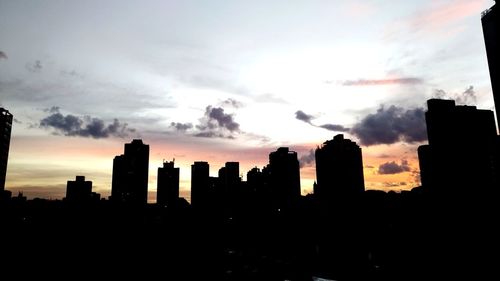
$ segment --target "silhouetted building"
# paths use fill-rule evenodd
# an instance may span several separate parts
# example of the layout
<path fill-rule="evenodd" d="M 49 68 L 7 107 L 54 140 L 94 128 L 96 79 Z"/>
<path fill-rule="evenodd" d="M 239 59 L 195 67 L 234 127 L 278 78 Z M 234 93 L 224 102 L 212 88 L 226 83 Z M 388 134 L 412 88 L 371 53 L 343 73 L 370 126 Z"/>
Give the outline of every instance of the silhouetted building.
<path fill-rule="evenodd" d="M 259 168 L 255 167 L 248 171 L 247 174 L 247 182 L 249 185 L 254 187 L 261 186 L 263 182 L 263 178 L 262 173 Z"/>
<path fill-rule="evenodd" d="M 76 202 L 80 203 L 89 202 L 92 198 L 92 181 L 85 181 L 85 176 L 76 176 L 75 181 L 67 181 L 66 200 L 69 202 Z"/>
<path fill-rule="evenodd" d="M 482 19 L 481 17 L 486 50 L 493 93 L 498 126 L 500 126 L 500 11 L 496 4 L 494 6 L 482 13 Z"/>
<path fill-rule="evenodd" d="M 206 162 L 195 162 L 191 167 L 191 202 L 192 206 L 202 206 L 207 205 L 210 199 L 211 187 L 209 173 L 209 164 Z"/>
<path fill-rule="evenodd" d="M 432 186 L 433 191 L 451 191 L 455 193 L 462 191 L 470 191 L 479 192 L 489 190 L 495 183 L 495 172 L 496 168 L 495 149 L 496 131 L 494 115 L 491 110 L 479 110 L 474 106 L 456 106 L 453 100 L 432 99 L 427 101 L 428 109 L 426 116 L 427 131 L 429 144 L 421 146 L 418 150 L 421 173 L 421 181 L 424 186 Z"/>
<path fill-rule="evenodd" d="M 143 144 L 142 140 L 138 139 L 135 139 L 130 143 L 125 144 L 125 154 L 114 157 L 113 165 L 112 188 L 112 193 L 111 197 L 115 201 L 139 204 L 147 204 L 148 173 L 149 153 L 149 145 Z"/>
<path fill-rule="evenodd" d="M 286 147 L 281 147 L 276 151 L 269 154 L 269 163 L 266 169 L 268 173 L 269 188 L 271 189 L 271 196 L 273 201 L 279 205 L 288 204 L 295 201 L 300 198 L 301 194 L 300 185 L 300 172 L 299 163 L 296 152 L 290 150 Z"/>
<path fill-rule="evenodd" d="M 232 200 L 238 191 L 239 186 L 241 182 L 241 179 L 239 175 L 239 162 L 226 162 L 225 166 L 219 169 L 218 178 L 218 188 L 224 200 Z"/>
<path fill-rule="evenodd" d="M 13 117 L 11 113 L 4 108 L 0 108 L 0 194 L 5 190 L 5 185 L 7 168 L 9 151 L 11 134 L 12 125 Z"/>
<path fill-rule="evenodd" d="M 174 162 L 167 162 L 169 161 L 163 163 L 163 167 L 158 168 L 157 187 L 157 204 L 164 205 L 168 206 L 178 201 L 179 195 L 179 179 L 180 169 L 174 167 Z"/>
<path fill-rule="evenodd" d="M 317 148 L 315 152 L 316 166 L 317 183 L 315 187 L 314 194 L 319 198 L 325 200 L 340 199 L 346 196 L 350 196 L 362 194 L 365 190 L 363 169 L 362 154 L 361 148 L 354 142 L 348 139 L 344 139 L 343 134 L 338 134 L 331 140 L 326 141 L 322 146 Z"/>

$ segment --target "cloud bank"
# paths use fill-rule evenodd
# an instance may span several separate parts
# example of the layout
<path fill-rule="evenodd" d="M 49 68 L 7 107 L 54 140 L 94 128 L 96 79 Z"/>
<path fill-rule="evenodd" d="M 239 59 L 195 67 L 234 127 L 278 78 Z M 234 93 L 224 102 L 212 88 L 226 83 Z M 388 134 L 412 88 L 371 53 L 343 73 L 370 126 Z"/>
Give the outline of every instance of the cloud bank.
<path fill-rule="evenodd" d="M 350 133 L 358 137 L 362 145 L 392 144 L 400 141 L 408 143 L 413 143 L 425 141 L 427 137 L 425 118 L 425 112 L 423 108 L 407 109 L 393 105 L 386 108 L 382 106 L 378 109 L 376 113 L 367 115 L 351 128 Z"/>
<path fill-rule="evenodd" d="M 378 174 L 384 175 L 389 174 L 395 174 L 412 171 L 407 160 L 403 160 L 402 159 L 401 164 L 398 164 L 394 161 L 384 163 L 379 166 L 378 170 Z"/>
<path fill-rule="evenodd" d="M 128 128 L 128 123 L 122 123 L 117 119 L 115 118 L 112 123 L 107 124 L 101 119 L 88 116 L 83 117 L 83 118 L 69 114 L 65 115 L 61 114 L 58 107 L 52 107 L 52 108 L 45 110 L 51 114 L 39 121 L 39 128 L 52 129 L 55 134 L 61 134 L 67 136 L 89 137 L 97 139 L 101 138 L 116 137 L 123 138 L 136 131 L 134 128 Z"/>

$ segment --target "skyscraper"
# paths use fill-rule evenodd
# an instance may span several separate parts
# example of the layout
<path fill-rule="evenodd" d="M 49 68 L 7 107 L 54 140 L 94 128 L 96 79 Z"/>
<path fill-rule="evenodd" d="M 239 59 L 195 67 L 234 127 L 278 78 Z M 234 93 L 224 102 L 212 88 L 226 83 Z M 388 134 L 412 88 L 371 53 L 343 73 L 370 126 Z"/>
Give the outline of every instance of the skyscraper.
<path fill-rule="evenodd" d="M 0 193 L 5 190 L 5 185 L 7 168 L 9 151 L 10 143 L 11 132 L 13 117 L 11 113 L 4 108 L 0 108 Z"/>
<path fill-rule="evenodd" d="M 344 139 L 343 134 L 338 134 L 331 140 L 326 141 L 322 146 L 317 148 L 315 152 L 316 165 L 317 183 L 314 193 L 319 198 L 323 200 L 340 200 L 346 196 L 358 195 L 365 191 L 362 156 L 361 148 L 354 142 L 348 139 Z"/>
<path fill-rule="evenodd" d="M 496 4 L 494 6 L 482 13 L 482 18 L 481 18 L 488 62 L 494 100 L 496 110 L 497 124 L 500 127 L 500 11 Z"/>
<path fill-rule="evenodd" d="M 427 102 L 429 110 L 425 113 L 429 145 L 420 146 L 418 151 L 421 173 L 421 178 L 423 186 L 431 186 L 434 191 L 451 192 L 455 193 L 472 191 L 479 192 L 487 190 L 495 184 L 495 172 L 498 168 L 496 166 L 495 152 L 496 132 L 494 113 L 489 110 L 479 110 L 474 106 L 456 106 L 454 100 L 446 100 L 432 99 Z"/>
<path fill-rule="evenodd" d="M 165 206 L 168 206 L 176 202 L 179 197 L 179 179 L 180 169 L 174 167 L 174 162 L 167 162 L 169 161 L 163 163 L 163 167 L 158 168 L 157 187 L 157 204 Z"/>
<path fill-rule="evenodd" d="M 197 207 L 201 206 L 205 206 L 209 203 L 211 191 L 210 188 L 211 187 L 209 173 L 209 164 L 206 162 L 195 162 L 191 167 L 191 205 Z"/>
<path fill-rule="evenodd" d="M 89 202 L 92 197 L 92 181 L 85 181 L 85 176 L 76 176 L 75 181 L 67 181 L 66 200 L 70 202 L 81 203 Z"/>
<path fill-rule="evenodd" d="M 285 205 L 296 200 L 301 197 L 300 182 L 300 172 L 299 163 L 296 152 L 290 151 L 288 147 L 281 147 L 276 151 L 269 154 L 269 164 L 267 168 L 269 172 L 269 186 L 271 190 L 271 196 L 273 201 L 279 205 Z"/>
<path fill-rule="evenodd" d="M 112 193 L 111 198 L 116 201 L 139 204 L 147 204 L 148 180 L 149 148 L 149 145 L 144 144 L 141 139 L 135 139 L 130 143 L 125 144 L 125 154 L 114 157 L 113 165 L 112 188 Z"/>

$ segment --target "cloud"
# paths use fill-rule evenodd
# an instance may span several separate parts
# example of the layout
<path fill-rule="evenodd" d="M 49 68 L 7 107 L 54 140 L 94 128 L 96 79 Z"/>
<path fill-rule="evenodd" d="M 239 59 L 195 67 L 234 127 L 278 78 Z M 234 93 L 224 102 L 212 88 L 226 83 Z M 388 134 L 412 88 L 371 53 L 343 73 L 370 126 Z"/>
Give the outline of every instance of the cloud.
<path fill-rule="evenodd" d="M 438 99 L 451 99 L 455 100 L 457 104 L 474 105 L 475 105 L 477 101 L 477 97 L 473 85 L 469 85 L 462 93 L 448 94 L 445 90 L 441 89 L 435 89 L 433 93 L 432 97 Z"/>
<path fill-rule="evenodd" d="M 40 60 L 36 60 L 35 62 L 28 63 L 25 65 L 26 69 L 30 72 L 37 73 L 35 72 L 40 72 L 43 68 L 42 64 Z"/>
<path fill-rule="evenodd" d="M 0 59 L 8 59 L 8 58 L 5 52 L 1 51 L 0 52 Z"/>
<path fill-rule="evenodd" d="M 188 135 L 196 137 L 211 138 L 216 138 L 235 139 L 234 133 L 239 133 L 244 134 L 240 129 L 240 125 L 235 120 L 233 114 L 226 113 L 222 107 L 213 107 L 212 105 L 208 105 L 205 110 L 203 117 L 199 119 L 199 124 L 193 126 L 193 123 L 187 123 L 171 122 L 170 127 L 174 128 L 176 132 L 186 133 L 186 131 L 193 129 Z M 228 99 L 220 104 L 227 105 L 237 108 L 242 104 L 233 99 Z"/>
<path fill-rule="evenodd" d="M 379 166 L 378 170 L 378 174 L 384 175 L 389 174 L 395 174 L 412 171 L 407 160 L 403 160 L 402 159 L 401 164 L 397 164 L 397 163 L 393 161 L 384 163 Z"/>
<path fill-rule="evenodd" d="M 341 125 L 333 124 L 322 124 L 324 125 L 316 126 L 330 131 L 343 132 L 349 132 L 350 130 L 350 128 L 347 128 Z"/>
<path fill-rule="evenodd" d="M 386 85 L 403 84 L 407 84 L 411 85 L 416 84 L 422 84 L 423 82 L 424 81 L 420 78 L 412 77 L 407 77 L 403 78 L 383 79 L 366 79 L 350 80 L 346 80 L 342 82 L 341 81 L 341 85 L 346 86 L 373 86 Z"/>
<path fill-rule="evenodd" d="M 205 132 L 200 132 L 193 135 L 193 136 L 197 137 L 210 138 L 220 138 L 235 139 L 235 137 L 231 135 L 227 135 L 225 134 L 212 131 L 207 131 Z"/>
<path fill-rule="evenodd" d="M 399 187 L 408 185 L 405 183 L 407 182 L 383 182 L 384 187 L 392 188 L 393 187 Z"/>
<path fill-rule="evenodd" d="M 469 105 L 476 104 L 477 100 L 477 98 L 473 86 L 469 86 L 464 92 L 459 95 L 456 96 L 456 102 L 460 104 L 467 104 Z"/>
<path fill-rule="evenodd" d="M 43 110 L 44 112 L 53 113 L 58 113 L 60 111 L 60 107 L 56 106 L 52 106 L 52 107 L 44 109 Z"/>
<path fill-rule="evenodd" d="M 295 112 L 295 118 L 299 120 L 307 123 L 311 125 L 312 126 L 325 129 L 330 131 L 343 132 L 349 132 L 351 128 L 347 128 L 341 125 L 334 124 L 330 124 L 316 125 L 311 122 L 316 118 L 312 115 L 307 114 L 301 110 L 299 110 Z"/>
<path fill-rule="evenodd" d="M 194 127 L 193 126 L 191 123 L 185 123 L 171 122 L 171 124 L 170 126 L 175 128 L 178 131 L 186 131 Z"/>
<path fill-rule="evenodd" d="M 243 103 L 240 102 L 234 99 L 230 98 L 229 98 L 221 103 L 222 106 L 230 106 L 235 108 L 239 108 L 243 107 Z"/>
<path fill-rule="evenodd" d="M 200 120 L 199 124 L 194 127 L 199 131 L 194 133 L 191 135 L 197 137 L 212 138 L 221 138 L 234 139 L 234 133 L 241 133 L 239 125 L 234 119 L 233 114 L 225 113 L 223 107 L 213 107 L 210 105 L 206 107 L 204 115 Z M 174 127 L 178 131 L 185 131 L 192 128 L 192 123 L 180 123 L 172 122 L 170 127 Z"/>
<path fill-rule="evenodd" d="M 308 153 L 306 155 L 302 155 L 299 159 L 299 164 L 301 169 L 302 168 L 308 166 L 312 166 L 315 162 L 315 151 L 314 149 L 310 149 Z"/>
<path fill-rule="evenodd" d="M 367 115 L 359 122 L 354 125 L 350 133 L 358 137 L 362 145 L 392 144 L 401 141 L 408 143 L 412 143 L 425 141 L 427 137 L 424 108 L 406 109 L 392 105 L 387 108 L 381 106 L 376 113 Z"/>
<path fill-rule="evenodd" d="M 114 119 L 112 123 L 107 124 L 102 120 L 98 118 L 93 118 L 89 116 L 86 116 L 82 118 L 69 114 L 66 116 L 60 113 L 58 107 L 57 111 L 53 111 L 57 107 L 52 107 L 49 111 L 51 111 L 50 115 L 40 120 L 39 127 L 47 129 L 55 129 L 54 134 L 62 134 L 66 136 L 71 136 L 90 137 L 95 139 L 112 137 L 126 137 L 130 133 L 137 131 L 132 128 L 128 128 L 128 124 L 122 123 L 117 119 Z"/>
<path fill-rule="evenodd" d="M 208 127 L 212 129 L 217 127 L 221 128 L 225 128 L 231 132 L 239 131 L 239 124 L 233 120 L 233 115 L 224 113 L 224 109 L 220 107 L 215 107 L 207 106 L 206 110 L 205 115 L 208 121 L 207 120 Z"/>
<path fill-rule="evenodd" d="M 311 123 L 314 118 L 312 115 L 307 114 L 300 110 L 299 110 L 295 112 L 295 115 L 296 119 L 297 119 L 310 124 L 312 125 L 312 123 Z"/>
<path fill-rule="evenodd" d="M 441 99 L 442 99 L 446 98 L 447 94 L 444 90 L 440 89 L 435 89 L 433 93 L 432 98 Z"/>

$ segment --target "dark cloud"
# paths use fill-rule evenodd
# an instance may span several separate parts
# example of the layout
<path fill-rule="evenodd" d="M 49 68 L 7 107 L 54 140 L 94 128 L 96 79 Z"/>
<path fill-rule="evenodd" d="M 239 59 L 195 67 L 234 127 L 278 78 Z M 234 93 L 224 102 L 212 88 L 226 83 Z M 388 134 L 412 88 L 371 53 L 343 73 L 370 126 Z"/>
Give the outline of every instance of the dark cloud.
<path fill-rule="evenodd" d="M 193 126 L 191 123 L 185 123 L 171 122 L 171 127 L 173 127 L 178 131 L 186 131 L 194 127 Z"/>
<path fill-rule="evenodd" d="M 44 112 L 53 113 L 58 113 L 60 111 L 60 107 L 56 106 L 52 106 L 52 107 L 44 109 L 43 110 Z"/>
<path fill-rule="evenodd" d="M 228 98 L 228 99 L 222 102 L 222 106 L 230 106 L 235 108 L 239 108 L 243 107 L 243 103 L 240 102 L 234 99 L 230 98 Z"/>
<path fill-rule="evenodd" d="M 471 85 L 465 89 L 464 92 L 460 93 L 450 94 L 445 91 L 446 90 L 440 89 L 435 89 L 433 93 L 432 97 L 438 99 L 451 99 L 455 100 L 457 104 L 471 105 L 475 105 L 477 101 L 477 97 L 473 86 Z"/>
<path fill-rule="evenodd" d="M 379 166 L 378 170 L 378 174 L 384 175 L 387 174 L 397 174 L 399 173 L 411 171 L 411 167 L 409 165 L 407 160 L 403 160 L 402 159 L 401 164 L 398 164 L 394 161 L 384 163 Z"/>
<path fill-rule="evenodd" d="M 312 115 L 307 114 L 301 110 L 299 110 L 295 112 L 295 118 L 299 120 L 307 123 L 315 127 L 322 128 L 330 131 L 343 132 L 349 132 L 351 128 L 347 128 L 341 125 L 333 124 L 327 124 L 319 125 L 319 126 L 312 123 L 312 121 L 316 118 Z"/>
<path fill-rule="evenodd" d="M 93 118 L 89 116 L 82 118 L 69 114 L 66 116 L 57 111 L 40 120 L 39 127 L 47 129 L 54 129 L 56 134 L 62 134 L 66 136 L 74 136 L 98 138 L 119 137 L 126 137 L 130 133 L 135 132 L 135 129 L 129 128 L 126 123 L 121 123 L 118 119 L 114 119 L 112 123 L 107 124 L 102 120 L 98 118 Z"/>
<path fill-rule="evenodd" d="M 392 105 L 388 108 L 380 107 L 376 113 L 365 116 L 361 121 L 354 125 L 350 132 L 354 135 L 358 137 L 362 145 L 391 144 L 401 141 L 409 143 L 420 142 L 427 140 L 424 108 L 406 109 Z"/>
<path fill-rule="evenodd" d="M 223 107 L 213 107 L 209 105 L 206 108 L 204 116 L 200 119 L 200 123 L 194 127 L 199 131 L 192 135 L 196 137 L 215 138 L 221 138 L 234 139 L 234 133 L 241 133 L 238 123 L 234 119 L 232 114 L 225 113 Z M 178 123 L 170 123 L 172 124 L 176 124 L 175 128 L 179 131 L 186 126 L 186 124 Z"/>
<path fill-rule="evenodd" d="M 299 110 L 295 112 L 295 118 L 299 120 L 308 123 L 312 125 L 312 123 L 311 123 L 314 118 L 312 115 L 307 114 L 300 110 Z"/>
<path fill-rule="evenodd" d="M 41 71 L 43 67 L 41 61 L 39 60 L 34 61 L 36 62 L 27 63 L 26 66 L 25 66 L 28 71 L 33 72 L 39 72 Z"/>
<path fill-rule="evenodd" d="M 315 162 L 315 151 L 314 149 L 310 149 L 308 153 L 306 155 L 302 155 L 299 159 L 299 164 L 301 169 L 302 168 L 308 166 L 312 166 Z"/>
<path fill-rule="evenodd" d="M 333 124 L 324 124 L 316 127 L 323 128 L 330 131 L 343 132 L 349 132 L 350 130 L 350 128 L 347 128 L 341 125 Z"/>
<path fill-rule="evenodd" d="M 225 128 L 231 132 L 239 131 L 239 124 L 234 121 L 233 115 L 224 113 L 224 109 L 220 107 L 215 107 L 207 106 L 206 110 L 205 115 L 208 121 L 207 127 L 211 129 L 217 128 L 217 127 L 221 128 Z"/>
<path fill-rule="evenodd" d="M 363 168 L 372 169 L 376 167 L 369 165 L 365 165 L 365 167 Z"/>
<path fill-rule="evenodd" d="M 8 58 L 5 52 L 1 51 L 0 52 L 0 59 L 8 59 Z"/>
<path fill-rule="evenodd" d="M 231 135 L 227 135 L 222 133 L 211 131 L 207 131 L 203 132 L 200 132 L 193 135 L 193 136 L 197 137 L 210 138 L 222 138 L 231 139 L 235 139 L 235 137 Z"/>
<path fill-rule="evenodd" d="M 422 84 L 423 82 L 424 81 L 420 78 L 412 77 L 403 77 L 405 78 L 383 79 L 367 79 L 349 80 L 343 81 L 341 84 L 344 86 L 374 86 L 383 85 L 404 84 Z"/>

